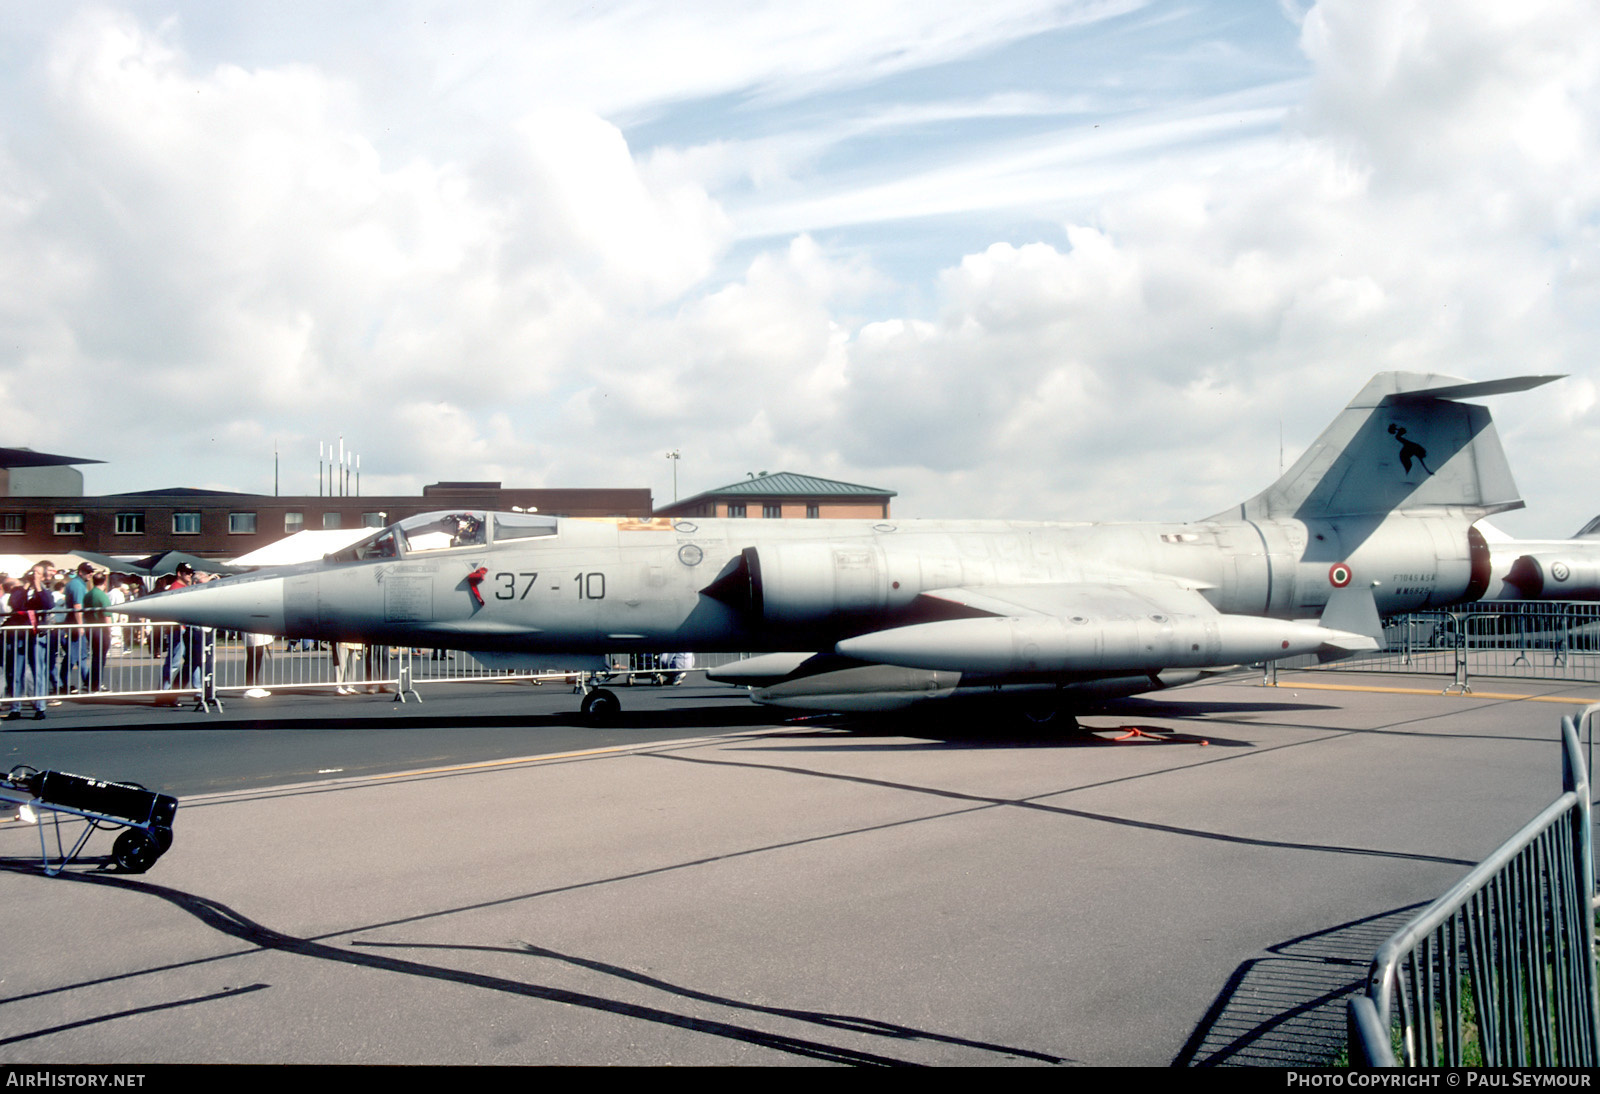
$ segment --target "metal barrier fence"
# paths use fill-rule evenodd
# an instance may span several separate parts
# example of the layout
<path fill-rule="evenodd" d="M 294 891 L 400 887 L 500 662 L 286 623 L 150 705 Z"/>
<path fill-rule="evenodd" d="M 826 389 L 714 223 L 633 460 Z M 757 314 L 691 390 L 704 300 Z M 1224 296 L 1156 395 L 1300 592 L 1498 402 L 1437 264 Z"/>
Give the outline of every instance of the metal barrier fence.
<path fill-rule="evenodd" d="M 1449 687 L 1470 691 L 1470 677 L 1483 676 L 1600 682 L 1600 603 L 1543 601 L 1486 601 L 1446 611 L 1419 612 L 1395 617 L 1385 625 L 1385 649 L 1321 665 L 1311 656 L 1274 662 L 1272 667 L 1443 675 L 1455 678 Z"/>
<path fill-rule="evenodd" d="M 327 644 L 280 639 L 254 647 L 239 636 L 180 626 L 125 622 L 74 627 L 66 624 L 0 628 L 0 651 L 6 656 L 0 682 L 12 704 L 41 696 L 50 701 L 94 694 L 133 696 L 187 690 L 215 700 L 218 691 L 357 687 L 398 689 L 403 696 L 420 684 L 504 680 L 568 679 L 578 672 L 521 672 L 487 668 L 466 652 L 394 647 L 340 646 L 337 660 Z M 1530 602 L 1506 601 L 1397 616 L 1385 625 L 1385 649 L 1321 665 L 1309 656 L 1268 663 L 1263 671 L 1274 680 L 1279 667 L 1452 676 L 1448 689 L 1469 690 L 1472 675 L 1600 682 L 1600 604 L 1585 602 Z M 612 682 L 669 682 L 680 670 L 667 667 L 667 654 L 635 653 L 613 657 Z M 712 668 L 741 657 L 740 653 L 696 654 L 696 668 Z M 104 670 L 89 680 L 90 670 L 78 668 L 102 647 Z M 43 673 L 34 671 L 34 661 L 49 664 Z M 190 631 L 207 636 L 195 642 Z"/>
<path fill-rule="evenodd" d="M 1511 839 L 1380 948 L 1369 973 L 1368 992 L 1349 1001 L 1351 1062 L 1361 1066 L 1594 1066 L 1600 1062 L 1600 1000 L 1596 986 L 1594 903 L 1595 884 L 1589 783 L 1573 719 L 1562 718 L 1563 794 Z M 1600 709 L 1596 704 L 1582 714 L 1587 723 Z"/>
<path fill-rule="evenodd" d="M 233 633 L 176 625 L 129 622 L 82 625 L 44 624 L 37 627 L 0 626 L 0 682 L 9 708 L 40 707 L 66 700 L 150 696 L 173 702 L 194 700 L 207 707 L 227 694 L 259 689 L 270 691 L 324 689 L 396 693 L 397 699 L 415 695 L 417 685 L 512 681 L 577 683 L 584 672 L 597 683 L 672 683 L 684 670 L 669 667 L 665 656 L 656 654 L 621 655 L 611 659 L 612 670 L 599 675 L 577 667 L 534 672 L 489 668 L 466 652 L 407 647 L 362 646 L 276 638 L 264 642 Z M 697 656 L 697 667 L 711 667 L 738 654 Z"/>

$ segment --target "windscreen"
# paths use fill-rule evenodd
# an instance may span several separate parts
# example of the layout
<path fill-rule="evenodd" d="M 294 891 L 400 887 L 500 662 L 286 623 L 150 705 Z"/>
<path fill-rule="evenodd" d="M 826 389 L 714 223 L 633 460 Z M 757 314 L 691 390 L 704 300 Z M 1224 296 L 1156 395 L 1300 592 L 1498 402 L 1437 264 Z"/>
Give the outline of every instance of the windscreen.
<path fill-rule="evenodd" d="M 400 536 L 402 545 L 407 555 L 439 550 L 486 545 L 487 514 L 482 511 L 451 511 L 452 512 L 422 514 L 402 521 L 395 527 Z"/>
<path fill-rule="evenodd" d="M 533 513 L 494 513 L 468 510 L 427 513 L 407 518 L 327 557 L 330 561 L 343 562 L 410 556 L 434 551 L 486 546 L 490 530 L 496 543 L 557 535 L 557 518 Z"/>

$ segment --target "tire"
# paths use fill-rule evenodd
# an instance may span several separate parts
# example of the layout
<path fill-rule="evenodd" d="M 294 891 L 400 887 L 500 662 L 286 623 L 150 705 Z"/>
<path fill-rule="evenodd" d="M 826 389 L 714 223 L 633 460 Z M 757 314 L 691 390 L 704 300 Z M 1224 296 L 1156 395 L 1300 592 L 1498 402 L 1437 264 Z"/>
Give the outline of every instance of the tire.
<path fill-rule="evenodd" d="M 603 724 L 612 720 L 621 711 L 621 703 L 615 694 L 606 689 L 601 688 L 590 691 L 584 698 L 581 705 L 581 713 L 592 724 Z"/>
<path fill-rule="evenodd" d="M 140 829 L 128 829 L 121 833 L 114 842 L 112 852 L 113 859 L 123 872 L 137 874 L 145 872 L 161 855 L 162 849 L 155 838 Z"/>
<path fill-rule="evenodd" d="M 1062 733 L 1075 733 L 1080 731 L 1081 727 L 1073 713 L 1055 706 L 1023 706 L 1018 712 L 1018 722 L 1022 727 L 1032 730 L 1043 730 L 1047 729 Z"/>

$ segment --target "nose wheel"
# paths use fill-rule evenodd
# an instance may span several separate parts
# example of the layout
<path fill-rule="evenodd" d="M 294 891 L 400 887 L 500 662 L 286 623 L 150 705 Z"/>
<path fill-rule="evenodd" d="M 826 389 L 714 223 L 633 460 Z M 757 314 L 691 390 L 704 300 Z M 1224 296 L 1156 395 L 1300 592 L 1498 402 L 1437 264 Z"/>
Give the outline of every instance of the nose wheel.
<path fill-rule="evenodd" d="M 598 725 L 607 723 L 617 716 L 621 709 L 621 702 L 614 693 L 604 688 L 596 688 L 587 692 L 582 701 L 580 709 L 583 716 L 591 724 Z"/>

